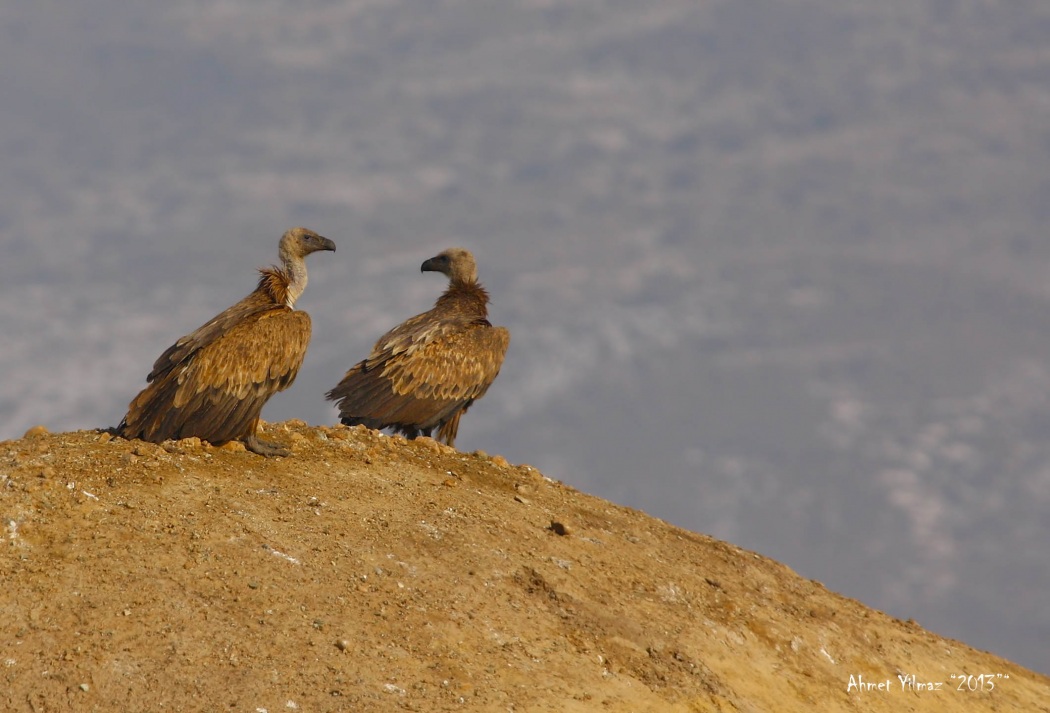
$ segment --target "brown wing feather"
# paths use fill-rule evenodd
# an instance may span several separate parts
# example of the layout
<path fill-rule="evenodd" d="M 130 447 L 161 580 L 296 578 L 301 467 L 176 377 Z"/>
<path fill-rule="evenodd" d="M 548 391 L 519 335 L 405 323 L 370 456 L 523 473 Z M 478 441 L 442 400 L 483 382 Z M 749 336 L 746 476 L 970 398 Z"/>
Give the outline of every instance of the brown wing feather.
<path fill-rule="evenodd" d="M 408 350 L 384 362 L 381 373 L 389 381 L 394 392 L 419 398 L 440 401 L 464 401 L 479 398 L 492 383 L 499 371 L 509 342 L 509 334 L 505 328 L 494 328 L 487 325 L 468 325 L 446 324 L 437 326 L 417 348 Z"/>
<path fill-rule="evenodd" d="M 260 309 L 245 300 L 177 342 L 159 358 L 150 377 L 151 384 L 133 400 L 121 428 L 122 435 L 158 442 L 169 439 L 195 436 L 217 443 L 250 436 L 265 402 L 275 393 L 290 387 L 302 363 L 310 337 L 311 326 L 308 314 L 282 306 Z"/>
<path fill-rule="evenodd" d="M 354 366 L 328 397 L 338 402 L 341 420 L 348 423 L 361 423 L 374 428 L 392 427 L 413 436 L 439 426 L 447 443 L 453 443 L 460 413 L 486 391 L 499 372 L 509 341 L 509 332 L 503 327 L 492 328 L 485 320 L 466 321 L 453 318 L 433 320 L 434 314 L 425 313 L 406 321 L 380 339 L 367 359 Z"/>
<path fill-rule="evenodd" d="M 156 360 L 150 373 L 147 377 L 147 382 L 152 382 L 166 371 L 185 361 L 193 354 L 204 348 L 226 333 L 236 324 L 247 321 L 258 314 L 274 309 L 275 305 L 258 292 L 254 292 L 213 318 L 193 332 L 180 338 Z"/>

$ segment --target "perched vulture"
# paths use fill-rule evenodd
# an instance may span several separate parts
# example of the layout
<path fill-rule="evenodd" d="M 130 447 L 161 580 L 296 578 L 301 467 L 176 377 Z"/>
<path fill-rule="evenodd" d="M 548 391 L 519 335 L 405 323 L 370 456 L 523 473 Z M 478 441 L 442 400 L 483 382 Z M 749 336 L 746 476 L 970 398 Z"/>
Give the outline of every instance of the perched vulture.
<path fill-rule="evenodd" d="M 390 428 L 412 439 L 420 435 L 429 436 L 437 428 L 437 438 L 453 446 L 460 419 L 474 401 L 482 397 L 499 373 L 510 339 L 508 329 L 494 326 L 487 319 L 488 292 L 477 281 L 476 266 L 472 254 L 463 248 L 451 248 L 424 262 L 420 270 L 440 272 L 449 277 L 450 284 L 431 310 L 410 318 L 381 337 L 368 357 L 351 368 L 338 385 L 327 393 L 327 399 L 336 401 L 342 423 L 379 429 Z"/>
<path fill-rule="evenodd" d="M 234 440 L 242 440 L 248 450 L 264 456 L 289 455 L 285 449 L 257 438 L 257 427 L 262 407 L 273 394 L 291 386 L 303 361 L 311 333 L 311 320 L 306 313 L 292 308 L 308 282 L 304 256 L 319 250 L 336 250 L 334 242 L 305 228 L 292 228 L 283 235 L 279 243 L 280 267 L 261 268 L 258 285 L 252 293 L 173 345 L 158 358 L 147 378 L 149 385 L 135 397 L 117 431 L 120 436 L 155 442 L 196 436 L 217 445 Z"/>

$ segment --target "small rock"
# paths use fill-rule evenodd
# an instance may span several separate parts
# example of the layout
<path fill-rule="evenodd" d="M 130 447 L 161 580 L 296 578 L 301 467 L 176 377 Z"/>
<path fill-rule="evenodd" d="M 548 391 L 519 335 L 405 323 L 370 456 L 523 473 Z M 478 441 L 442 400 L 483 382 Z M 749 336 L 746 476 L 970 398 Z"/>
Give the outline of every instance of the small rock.
<path fill-rule="evenodd" d="M 101 433 L 98 439 L 98 442 L 103 443 L 107 443 L 112 440 L 113 436 L 110 432 L 106 431 Z"/>
<path fill-rule="evenodd" d="M 491 462 L 498 467 L 502 468 L 506 468 L 510 467 L 510 463 L 508 462 L 506 458 L 500 455 L 492 456 Z"/>
<path fill-rule="evenodd" d="M 222 450 L 232 452 L 246 452 L 247 450 L 245 446 L 242 442 L 238 441 L 230 441 L 219 447 Z"/>
<path fill-rule="evenodd" d="M 48 429 L 42 425 L 37 425 L 30 428 L 24 433 L 23 437 L 27 439 L 41 438 L 49 435 Z"/>
<path fill-rule="evenodd" d="M 82 683 L 79 685 L 79 689 L 84 692 L 86 692 L 90 691 L 90 685 L 87 683 Z"/>
<path fill-rule="evenodd" d="M 515 495 L 514 500 L 522 504 L 529 505 L 530 501 L 520 495 Z M 552 530 L 553 528 L 553 522 L 552 524 Z"/>
<path fill-rule="evenodd" d="M 440 444 L 432 438 L 424 436 L 414 440 L 417 446 L 424 448 L 429 451 L 435 453 L 440 453 L 442 449 Z"/>
<path fill-rule="evenodd" d="M 341 651 L 345 651 L 349 648 L 350 644 L 348 640 L 344 639 L 340 639 L 335 642 L 335 647 Z"/>
<path fill-rule="evenodd" d="M 548 529 L 556 534 L 560 536 L 566 536 L 570 534 L 569 528 L 563 523 L 556 521 L 552 521 Z"/>

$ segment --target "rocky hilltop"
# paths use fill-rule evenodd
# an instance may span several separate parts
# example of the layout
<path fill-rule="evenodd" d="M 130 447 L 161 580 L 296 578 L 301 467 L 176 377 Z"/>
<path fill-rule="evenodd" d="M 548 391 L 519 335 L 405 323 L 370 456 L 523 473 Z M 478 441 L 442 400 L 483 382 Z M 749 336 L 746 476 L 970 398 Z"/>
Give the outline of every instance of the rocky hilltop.
<path fill-rule="evenodd" d="M 0 443 L 0 681 L 0 708 L 6 711 L 439 711 L 1049 711 L 1050 679 L 844 598 L 764 557 L 577 491 L 530 468 L 481 453 L 464 454 L 425 438 L 410 442 L 359 428 L 320 428 L 291 422 L 265 425 L 268 438 L 292 445 L 293 457 L 263 460 L 235 443 L 218 449 L 192 439 L 159 445 L 125 441 L 94 431 L 54 434 L 36 427 L 19 440 Z"/>

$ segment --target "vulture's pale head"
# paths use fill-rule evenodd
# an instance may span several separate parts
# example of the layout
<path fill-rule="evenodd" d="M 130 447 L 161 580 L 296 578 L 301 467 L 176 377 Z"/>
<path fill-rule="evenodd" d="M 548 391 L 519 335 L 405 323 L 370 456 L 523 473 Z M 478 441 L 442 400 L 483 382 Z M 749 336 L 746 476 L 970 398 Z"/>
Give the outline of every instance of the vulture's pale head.
<path fill-rule="evenodd" d="M 476 263 L 471 252 L 463 248 L 448 248 L 437 255 L 425 261 L 421 266 L 421 271 L 432 271 L 444 273 L 453 284 L 471 284 L 477 281 Z"/>
<path fill-rule="evenodd" d="M 282 258 L 300 259 L 314 252 L 323 250 L 336 251 L 336 246 L 333 241 L 320 235 L 313 231 L 302 227 L 294 227 L 285 232 L 280 241 L 280 254 Z"/>

